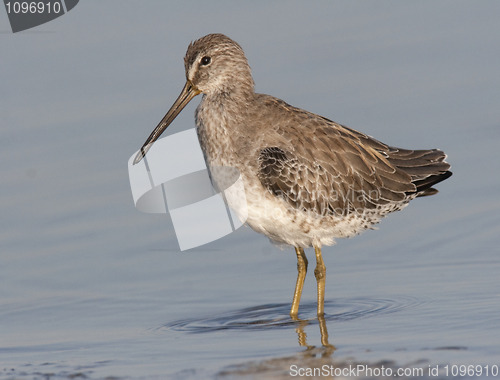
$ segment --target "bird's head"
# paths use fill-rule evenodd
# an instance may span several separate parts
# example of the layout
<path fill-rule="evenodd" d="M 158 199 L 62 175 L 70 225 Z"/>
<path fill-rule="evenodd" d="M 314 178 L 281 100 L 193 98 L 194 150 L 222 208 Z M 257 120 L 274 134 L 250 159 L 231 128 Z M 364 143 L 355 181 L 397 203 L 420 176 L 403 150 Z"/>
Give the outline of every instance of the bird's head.
<path fill-rule="evenodd" d="M 184 107 L 198 94 L 210 95 L 219 94 L 226 96 L 253 93 L 254 89 L 254 83 L 251 75 L 251 71 L 244 53 L 239 44 L 222 34 L 210 34 L 191 43 L 188 48 L 184 59 L 186 75 L 186 83 L 181 93 L 170 109 L 151 134 L 141 148 L 134 160 L 134 164 L 140 162 L 154 142 L 158 139 Z"/>
<path fill-rule="evenodd" d="M 240 89 L 253 91 L 254 84 L 251 75 L 251 71 L 244 53 L 240 45 L 223 34 L 210 34 L 191 43 L 188 48 L 184 59 L 186 74 L 186 80 L 196 89 L 202 93 L 207 95 L 219 92 L 222 93 L 230 93 Z"/>

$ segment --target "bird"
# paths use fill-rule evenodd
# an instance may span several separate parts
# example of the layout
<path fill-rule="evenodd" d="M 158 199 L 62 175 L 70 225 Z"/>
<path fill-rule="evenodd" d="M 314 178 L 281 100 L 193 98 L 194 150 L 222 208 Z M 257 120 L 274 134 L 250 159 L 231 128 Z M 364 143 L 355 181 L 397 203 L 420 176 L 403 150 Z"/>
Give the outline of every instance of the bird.
<path fill-rule="evenodd" d="M 250 67 L 244 52 L 239 44 L 227 36 L 218 33 L 207 35 L 190 43 L 184 58 L 186 81 L 180 95 L 137 153 L 133 164 L 140 162 L 151 146 L 162 134 L 182 110 L 196 95 L 203 94 L 195 113 L 195 122 L 198 139 L 208 168 L 224 166 L 239 169 L 244 186 L 248 213 L 246 222 L 253 230 L 266 236 L 275 244 L 294 247 L 297 258 L 297 279 L 289 316 L 296 320 L 308 265 L 304 249 L 314 247 L 316 258 L 315 276 L 317 283 L 317 315 L 324 318 L 324 305 L 326 270 L 322 255 L 322 246 L 335 244 L 335 239 L 355 236 L 365 230 L 370 229 L 388 214 L 400 210 L 415 198 L 438 193 L 432 186 L 452 176 L 445 152 L 438 149 L 412 150 L 393 147 L 362 133 L 326 118 L 290 105 L 281 99 L 268 95 L 256 93 Z"/>

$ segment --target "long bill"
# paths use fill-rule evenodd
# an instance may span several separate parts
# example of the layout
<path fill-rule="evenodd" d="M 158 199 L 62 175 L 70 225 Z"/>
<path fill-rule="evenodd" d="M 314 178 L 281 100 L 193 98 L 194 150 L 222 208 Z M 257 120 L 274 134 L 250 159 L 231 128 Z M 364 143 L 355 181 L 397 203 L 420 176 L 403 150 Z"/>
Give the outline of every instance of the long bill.
<path fill-rule="evenodd" d="M 176 117 L 191 100 L 201 92 L 197 88 L 193 86 L 191 82 L 188 79 L 181 93 L 170 109 L 157 126 L 145 142 L 136 156 L 133 163 L 134 165 L 141 161 L 153 144 L 162 134 Z"/>

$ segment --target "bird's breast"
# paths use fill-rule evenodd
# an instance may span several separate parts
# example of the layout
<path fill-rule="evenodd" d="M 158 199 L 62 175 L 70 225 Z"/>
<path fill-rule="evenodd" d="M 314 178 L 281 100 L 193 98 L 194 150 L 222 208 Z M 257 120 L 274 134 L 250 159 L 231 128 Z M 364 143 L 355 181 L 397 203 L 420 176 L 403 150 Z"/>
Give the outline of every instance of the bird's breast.
<path fill-rule="evenodd" d="M 197 131 L 199 142 L 208 166 L 229 166 L 238 167 L 243 163 L 239 157 L 237 142 L 239 135 L 237 128 L 238 124 L 232 115 L 227 105 L 212 101 L 210 99 L 204 98 L 198 107 L 195 115 Z"/>

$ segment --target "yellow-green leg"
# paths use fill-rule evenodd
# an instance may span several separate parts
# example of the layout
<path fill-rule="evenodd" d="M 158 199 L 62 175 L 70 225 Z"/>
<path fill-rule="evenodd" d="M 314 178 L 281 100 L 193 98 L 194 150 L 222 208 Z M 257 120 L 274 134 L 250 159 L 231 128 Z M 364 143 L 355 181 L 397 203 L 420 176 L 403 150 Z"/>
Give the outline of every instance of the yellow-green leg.
<path fill-rule="evenodd" d="M 317 315 L 321 317 L 324 315 L 324 300 L 325 290 L 326 272 L 326 268 L 323 261 L 321 252 L 321 248 L 314 247 L 316 256 L 316 267 L 314 272 L 317 282 L 318 299 L 317 310 Z"/>
<path fill-rule="evenodd" d="M 308 261 L 304 252 L 303 248 L 299 247 L 295 247 L 296 252 L 297 256 L 297 266 L 298 274 L 292 305 L 290 315 L 293 319 L 297 319 L 299 306 L 302 292 L 307 270 L 308 265 Z"/>

